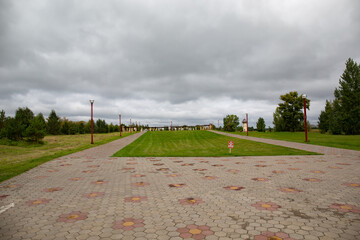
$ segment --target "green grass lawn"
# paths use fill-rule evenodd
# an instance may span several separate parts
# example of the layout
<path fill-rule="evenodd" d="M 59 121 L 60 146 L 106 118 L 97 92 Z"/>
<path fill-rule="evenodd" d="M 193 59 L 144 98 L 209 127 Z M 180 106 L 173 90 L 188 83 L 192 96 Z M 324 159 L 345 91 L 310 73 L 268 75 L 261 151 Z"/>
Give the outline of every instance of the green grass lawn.
<path fill-rule="evenodd" d="M 308 134 L 308 143 L 311 144 L 332 147 L 348 149 L 356 150 L 360 151 L 360 135 L 338 135 L 322 134 L 311 130 Z M 272 139 L 290 141 L 294 142 L 305 143 L 305 132 L 249 132 L 249 136 L 255 137 Z M 246 136 L 246 133 L 240 132 L 235 132 L 233 133 Z"/>
<path fill-rule="evenodd" d="M 89 148 L 110 142 L 120 138 L 118 133 L 110 133 L 108 134 L 94 134 L 94 145 L 90 144 L 90 134 L 78 135 L 45 136 L 44 140 L 45 144 L 29 144 L 25 142 L 20 142 L 13 146 L 5 145 L 0 145 L 0 182 L 22 173 L 43 163 L 53 159 Z M 129 133 L 122 133 L 123 137 L 130 135 Z M 4 140 L 0 140 L 0 144 L 5 142 Z"/>
<path fill-rule="evenodd" d="M 232 156 L 261 156 L 284 155 L 306 155 L 315 154 L 310 152 L 262 143 L 234 138 L 229 137 L 206 131 L 158 131 L 154 132 L 148 132 L 143 135 L 132 143 L 119 151 L 112 156 L 117 157 L 209 157 Z M 234 148 L 230 155 L 228 148 L 228 141 L 234 141 Z"/>

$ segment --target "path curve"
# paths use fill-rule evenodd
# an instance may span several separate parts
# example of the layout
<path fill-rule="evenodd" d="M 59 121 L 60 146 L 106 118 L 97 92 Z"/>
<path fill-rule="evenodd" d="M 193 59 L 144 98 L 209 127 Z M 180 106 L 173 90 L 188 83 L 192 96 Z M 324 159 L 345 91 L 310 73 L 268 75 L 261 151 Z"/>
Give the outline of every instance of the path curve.
<path fill-rule="evenodd" d="M 292 148 L 318 153 L 326 155 L 334 155 L 359 156 L 360 158 L 360 151 L 337 148 L 323 146 L 310 144 L 299 143 L 287 141 L 269 139 L 253 137 L 238 135 L 239 134 L 234 134 L 210 130 L 210 132 L 216 133 L 222 135 L 238 138 L 248 140 L 259 142 L 276 145 Z"/>

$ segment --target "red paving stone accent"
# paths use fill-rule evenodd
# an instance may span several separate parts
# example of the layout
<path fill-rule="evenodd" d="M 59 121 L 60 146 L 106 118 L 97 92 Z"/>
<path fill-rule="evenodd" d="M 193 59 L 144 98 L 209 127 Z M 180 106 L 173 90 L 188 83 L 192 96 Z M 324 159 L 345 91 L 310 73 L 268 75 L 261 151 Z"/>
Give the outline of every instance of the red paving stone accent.
<path fill-rule="evenodd" d="M 98 185 L 106 184 L 108 182 L 103 180 L 102 180 L 98 180 L 94 182 L 91 182 L 91 184 Z"/>
<path fill-rule="evenodd" d="M 344 183 L 341 185 L 344 185 L 350 187 L 360 187 L 360 183 Z"/>
<path fill-rule="evenodd" d="M 231 190 L 238 191 L 243 189 L 246 187 L 238 186 L 227 186 L 223 188 L 227 190 Z"/>
<path fill-rule="evenodd" d="M 104 196 L 104 192 L 94 192 L 86 194 L 85 195 L 84 193 L 82 197 L 87 198 L 94 198 Z"/>
<path fill-rule="evenodd" d="M 138 203 L 136 202 L 146 201 L 147 199 L 147 197 L 145 196 L 133 196 L 131 197 L 127 197 L 123 200 L 126 202 L 131 202 Z"/>
<path fill-rule="evenodd" d="M 344 213 L 351 212 L 360 214 L 360 207 L 348 204 L 344 204 L 334 203 L 329 207 L 337 210 L 340 212 Z"/>
<path fill-rule="evenodd" d="M 281 207 L 275 203 L 271 202 L 257 202 L 254 204 L 252 204 L 252 206 L 259 210 L 262 210 L 275 211 L 279 208 Z"/>
<path fill-rule="evenodd" d="M 135 175 L 131 175 L 131 177 L 145 177 L 147 175 L 141 174 L 133 174 Z"/>
<path fill-rule="evenodd" d="M 172 188 L 181 188 L 186 186 L 186 184 L 182 183 L 178 183 L 174 184 L 169 184 L 168 186 Z"/>
<path fill-rule="evenodd" d="M 48 188 L 42 190 L 45 192 L 54 192 L 63 190 L 63 188 L 59 187 L 54 187 L 52 188 Z"/>
<path fill-rule="evenodd" d="M 257 181 L 261 181 L 259 182 L 264 181 L 269 181 L 269 179 L 267 178 L 252 178 L 252 180 Z"/>
<path fill-rule="evenodd" d="M 178 174 L 170 174 L 165 176 L 169 177 L 180 177 L 182 175 Z"/>
<path fill-rule="evenodd" d="M 60 222 L 73 223 L 77 221 L 84 220 L 89 217 L 87 212 L 75 211 L 70 213 L 61 215 L 57 220 L 57 222 Z"/>
<path fill-rule="evenodd" d="M 204 202 L 202 199 L 198 198 L 187 198 L 183 199 L 179 199 L 180 204 L 183 205 L 197 205 L 201 203 L 205 203 Z"/>
<path fill-rule="evenodd" d="M 155 170 L 159 171 L 169 171 L 171 169 L 167 168 L 160 168 Z"/>
<path fill-rule="evenodd" d="M 281 188 L 277 190 L 287 193 L 298 193 L 302 192 L 302 191 L 295 188 Z"/>
<path fill-rule="evenodd" d="M 214 180 L 219 178 L 215 176 L 204 176 L 206 177 L 202 177 L 202 179 L 210 180 Z"/>
<path fill-rule="evenodd" d="M 210 230 L 210 227 L 205 225 L 200 225 L 202 226 L 191 224 L 183 228 L 178 228 L 177 231 L 178 232 L 180 233 L 180 237 L 183 238 L 187 239 L 188 238 L 199 239 L 203 239 L 207 237 L 207 236 L 214 235 L 214 232 Z"/>
<path fill-rule="evenodd" d="M 321 182 L 322 180 L 315 178 L 304 178 L 303 180 L 311 182 Z"/>
<path fill-rule="evenodd" d="M 134 182 L 136 183 L 132 183 L 131 186 L 141 187 L 150 185 L 150 183 L 146 182 Z"/>
<path fill-rule="evenodd" d="M 25 203 L 28 206 L 35 206 L 37 205 L 49 203 L 51 200 L 52 199 L 39 198 L 41 199 L 34 200 L 30 200 Z"/>
<path fill-rule="evenodd" d="M 0 200 L 4 199 L 10 195 L 0 195 Z"/>
<path fill-rule="evenodd" d="M 116 229 L 121 229 L 127 231 L 129 231 L 139 227 L 143 227 L 144 225 L 144 219 L 126 218 L 125 219 L 118 221 L 114 222 L 113 227 L 111 228 Z"/>

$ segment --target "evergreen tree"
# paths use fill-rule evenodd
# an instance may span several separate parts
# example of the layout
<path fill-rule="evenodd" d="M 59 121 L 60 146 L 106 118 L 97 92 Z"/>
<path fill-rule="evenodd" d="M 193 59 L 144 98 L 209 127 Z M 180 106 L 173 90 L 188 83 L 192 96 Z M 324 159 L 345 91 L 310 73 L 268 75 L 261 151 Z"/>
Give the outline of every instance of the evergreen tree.
<path fill-rule="evenodd" d="M 60 128 L 61 133 L 65 135 L 69 135 L 70 131 L 70 126 L 69 122 L 65 117 L 61 122 L 61 130 Z"/>
<path fill-rule="evenodd" d="M 224 129 L 226 131 L 234 132 L 238 126 L 239 124 L 239 117 L 236 115 L 228 115 L 223 119 Z"/>
<path fill-rule="evenodd" d="M 27 127 L 26 132 L 26 138 L 30 141 L 32 141 L 38 143 L 45 137 L 46 131 L 46 127 L 45 120 L 42 114 L 40 112 L 35 118 L 30 121 L 30 125 Z"/>
<path fill-rule="evenodd" d="M 4 128 L 6 119 L 5 112 L 3 109 L 0 113 L 0 138 L 2 138 L 2 134 L 1 133 Z"/>
<path fill-rule="evenodd" d="M 256 124 L 257 128 L 257 131 L 261 132 L 265 132 L 265 129 L 266 127 L 264 119 L 261 117 L 260 117 L 257 122 Z"/>
<path fill-rule="evenodd" d="M 34 119 L 34 115 L 32 111 L 27 107 L 23 108 L 18 108 L 15 114 L 16 127 L 15 127 L 17 136 L 15 138 L 19 140 L 26 136 L 26 129 L 30 126 L 30 122 Z"/>
<path fill-rule="evenodd" d="M 321 133 L 325 133 L 329 131 L 330 127 L 330 119 L 332 118 L 333 110 L 333 103 L 330 101 L 326 100 L 325 110 L 323 112 L 322 110 L 318 119 L 318 126 L 321 132 Z"/>
<path fill-rule="evenodd" d="M 346 68 L 344 72 L 339 80 L 339 87 L 335 89 L 334 94 L 336 100 L 338 100 L 340 106 L 339 111 L 339 117 L 342 124 L 342 129 L 345 134 L 360 134 L 360 65 L 353 61 L 353 59 L 349 58 L 346 63 Z"/>
<path fill-rule="evenodd" d="M 60 134 L 60 119 L 56 114 L 55 110 L 52 110 L 48 118 L 47 119 L 47 130 L 48 134 L 55 135 Z"/>
<path fill-rule="evenodd" d="M 78 124 L 78 131 L 80 134 L 84 134 L 85 132 L 85 123 L 82 121 L 81 120 Z"/>

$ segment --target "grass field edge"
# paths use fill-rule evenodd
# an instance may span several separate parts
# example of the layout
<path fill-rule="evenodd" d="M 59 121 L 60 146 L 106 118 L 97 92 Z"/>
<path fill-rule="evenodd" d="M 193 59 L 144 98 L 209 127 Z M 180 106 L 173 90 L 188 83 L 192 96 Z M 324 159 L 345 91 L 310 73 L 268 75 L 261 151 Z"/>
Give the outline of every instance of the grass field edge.
<path fill-rule="evenodd" d="M 5 171 L 8 169 L 13 169 L 17 164 L 16 168 L 18 169 L 11 174 L 0 177 L 0 183 L 10 179 L 21 174 L 34 168 L 44 163 L 48 162 L 57 158 L 72 154 L 78 152 L 88 149 L 106 144 L 122 138 L 125 138 L 132 135 L 136 133 L 136 132 L 129 134 L 125 136 L 114 136 L 107 139 L 105 139 L 90 145 L 81 146 L 74 149 L 65 150 L 57 152 L 53 154 L 47 155 L 41 157 L 30 159 L 25 162 L 20 163 L 16 164 L 11 164 L 1 169 Z"/>

